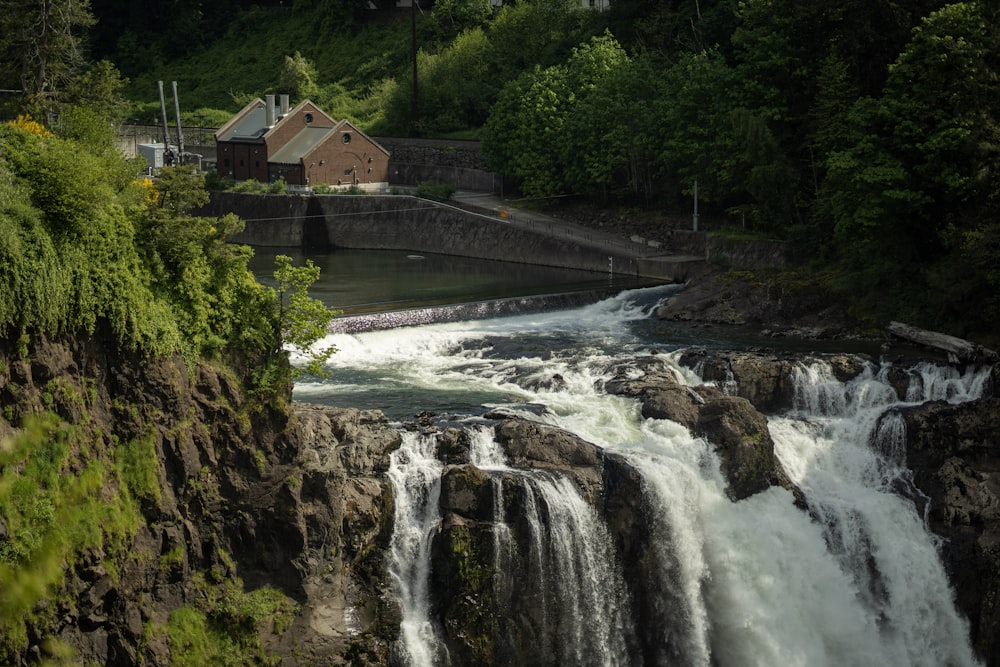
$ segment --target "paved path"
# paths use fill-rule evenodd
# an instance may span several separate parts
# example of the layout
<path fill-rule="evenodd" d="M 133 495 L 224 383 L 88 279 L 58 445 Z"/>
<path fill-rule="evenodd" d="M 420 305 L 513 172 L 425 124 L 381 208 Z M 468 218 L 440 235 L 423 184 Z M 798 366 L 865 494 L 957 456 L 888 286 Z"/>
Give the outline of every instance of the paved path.
<path fill-rule="evenodd" d="M 656 240 L 648 240 L 635 236 L 627 238 L 620 235 L 591 228 L 525 208 L 518 208 L 515 200 L 504 200 L 494 193 L 466 191 L 456 191 L 451 198 L 456 205 L 481 213 L 494 215 L 516 225 L 521 225 L 559 237 L 571 238 L 582 244 L 604 248 L 611 252 L 642 261 L 647 267 L 650 275 L 677 275 L 677 266 L 691 264 L 691 268 L 680 272 L 688 274 L 705 261 L 705 257 L 673 253 Z M 656 266 L 663 265 L 662 271 Z"/>

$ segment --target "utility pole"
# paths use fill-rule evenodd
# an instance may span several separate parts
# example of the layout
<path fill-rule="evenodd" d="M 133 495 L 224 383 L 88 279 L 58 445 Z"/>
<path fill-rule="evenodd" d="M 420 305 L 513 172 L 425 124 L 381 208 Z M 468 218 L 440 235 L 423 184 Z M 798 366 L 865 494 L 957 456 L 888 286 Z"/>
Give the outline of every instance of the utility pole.
<path fill-rule="evenodd" d="M 412 66 L 412 82 L 411 133 L 414 137 L 419 136 L 418 89 L 417 39 L 416 26 L 416 13 L 418 0 L 411 0 L 411 44 Z"/>
<path fill-rule="evenodd" d="M 698 231 L 698 182 L 696 179 L 694 182 L 694 189 L 693 196 L 694 200 L 693 219 L 693 231 Z"/>

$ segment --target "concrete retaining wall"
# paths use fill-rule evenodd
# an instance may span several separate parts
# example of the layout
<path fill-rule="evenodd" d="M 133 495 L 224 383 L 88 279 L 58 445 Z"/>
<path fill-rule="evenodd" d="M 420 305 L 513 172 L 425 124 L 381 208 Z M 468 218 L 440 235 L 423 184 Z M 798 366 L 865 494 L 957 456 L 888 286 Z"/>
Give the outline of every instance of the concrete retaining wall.
<path fill-rule="evenodd" d="M 451 206 L 407 196 L 322 196 L 255 195 L 223 192 L 212 194 L 211 203 L 200 213 L 216 217 L 232 211 L 246 220 L 246 229 L 233 241 L 250 245 L 300 248 L 306 251 L 321 252 L 336 248 L 384 250 L 403 250 L 418 253 L 438 253 L 600 272 L 652 277 L 664 280 L 684 280 L 687 269 L 680 264 L 660 263 L 654 267 L 612 247 L 575 238 L 555 236 L 542 229 L 533 229 L 530 220 L 516 224 L 501 219 L 469 212 Z"/>
<path fill-rule="evenodd" d="M 699 232 L 680 233 L 675 240 L 690 256 L 637 257 L 619 245 L 565 234 L 529 219 L 508 220 L 410 196 L 349 195 L 277 195 L 222 192 L 212 194 L 210 204 L 200 213 L 217 217 L 233 211 L 247 222 L 245 230 L 232 240 L 249 245 L 295 248 L 311 252 L 325 252 L 336 248 L 409 251 L 416 253 L 435 253 L 653 278 L 666 281 L 683 281 L 704 270 L 706 253 L 710 263 L 752 270 L 785 269 L 787 248 L 782 242 L 726 239 Z"/>

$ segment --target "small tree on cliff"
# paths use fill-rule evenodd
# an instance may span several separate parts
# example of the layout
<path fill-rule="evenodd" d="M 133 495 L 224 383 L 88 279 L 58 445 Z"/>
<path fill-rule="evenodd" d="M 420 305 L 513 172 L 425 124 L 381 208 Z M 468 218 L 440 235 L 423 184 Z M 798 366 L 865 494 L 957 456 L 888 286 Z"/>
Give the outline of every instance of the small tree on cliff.
<path fill-rule="evenodd" d="M 278 255 L 275 259 L 274 277 L 277 283 L 278 311 L 278 343 L 306 361 L 304 368 L 293 367 L 293 376 L 305 372 L 318 376 L 326 375 L 323 365 L 336 350 L 334 346 L 317 346 L 318 342 L 327 334 L 330 321 L 342 312 L 327 307 L 320 300 L 308 296 L 308 288 L 319 278 L 320 270 L 311 260 L 307 260 L 304 266 L 294 267 L 290 256 Z"/>

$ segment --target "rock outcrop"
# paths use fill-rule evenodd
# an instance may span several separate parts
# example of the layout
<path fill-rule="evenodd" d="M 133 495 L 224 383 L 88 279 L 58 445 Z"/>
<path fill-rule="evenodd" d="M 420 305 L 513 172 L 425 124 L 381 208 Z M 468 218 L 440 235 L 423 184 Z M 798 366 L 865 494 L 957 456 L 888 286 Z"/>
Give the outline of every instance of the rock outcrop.
<path fill-rule="evenodd" d="M 717 271 L 700 277 L 656 310 L 655 315 L 662 319 L 732 325 L 754 325 L 766 328 L 774 333 L 809 338 L 834 338 L 853 337 L 860 328 L 860 323 L 848 313 L 847 305 L 810 277 L 792 273 L 764 272 L 757 274 L 746 271 Z"/>
<path fill-rule="evenodd" d="M 644 418 L 667 419 L 683 425 L 697 435 L 703 436 L 714 446 L 722 461 L 722 470 L 728 482 L 728 493 L 735 500 L 742 499 L 777 484 L 797 494 L 797 490 L 781 469 L 774 456 L 774 446 L 767 427 L 767 419 L 747 398 L 727 395 L 716 386 L 704 385 L 693 387 L 681 383 L 672 369 L 656 360 L 645 360 L 622 371 L 618 376 L 605 383 L 605 390 L 611 394 L 631 397 L 640 401 Z M 637 369 L 643 373 L 637 376 Z"/>
<path fill-rule="evenodd" d="M 52 638 L 69 646 L 81 662 L 106 665 L 165 665 L 177 660 L 190 633 L 219 623 L 243 639 L 245 659 L 264 662 L 279 654 L 287 664 L 337 664 L 350 655 L 363 662 L 382 663 L 398 626 L 398 613 L 388 591 L 383 554 L 391 528 L 391 499 L 383 475 L 399 436 L 378 413 L 303 406 L 294 411 L 261 404 L 246 392 L 238 363 L 189 366 L 180 358 L 153 360 L 119 350 L 99 334 L 85 340 L 38 340 L 19 353 L 10 342 L 2 344 L 0 371 L 0 442 L 32 432 L 32 416 L 46 416 L 68 445 L 60 451 L 68 476 L 104 470 L 101 489 L 91 503 L 108 517 L 66 555 L 65 570 L 44 606 L 59 605 L 57 614 L 33 610 L 24 617 L 25 644 L 8 635 L 2 660 L 15 665 L 37 662 L 53 650 Z M 25 548 L 25 525 L 15 534 L 0 521 L 0 545 L 9 559 Z"/>
<path fill-rule="evenodd" d="M 920 511 L 926 510 L 930 529 L 944 539 L 942 554 L 951 582 L 955 589 L 957 605 L 970 621 L 972 643 L 978 654 L 985 657 L 990 665 L 1000 664 L 1000 397 L 988 396 L 976 401 L 958 405 L 936 402 L 902 410 L 907 432 L 907 462 L 914 474 L 914 483 L 928 496 Z"/>

